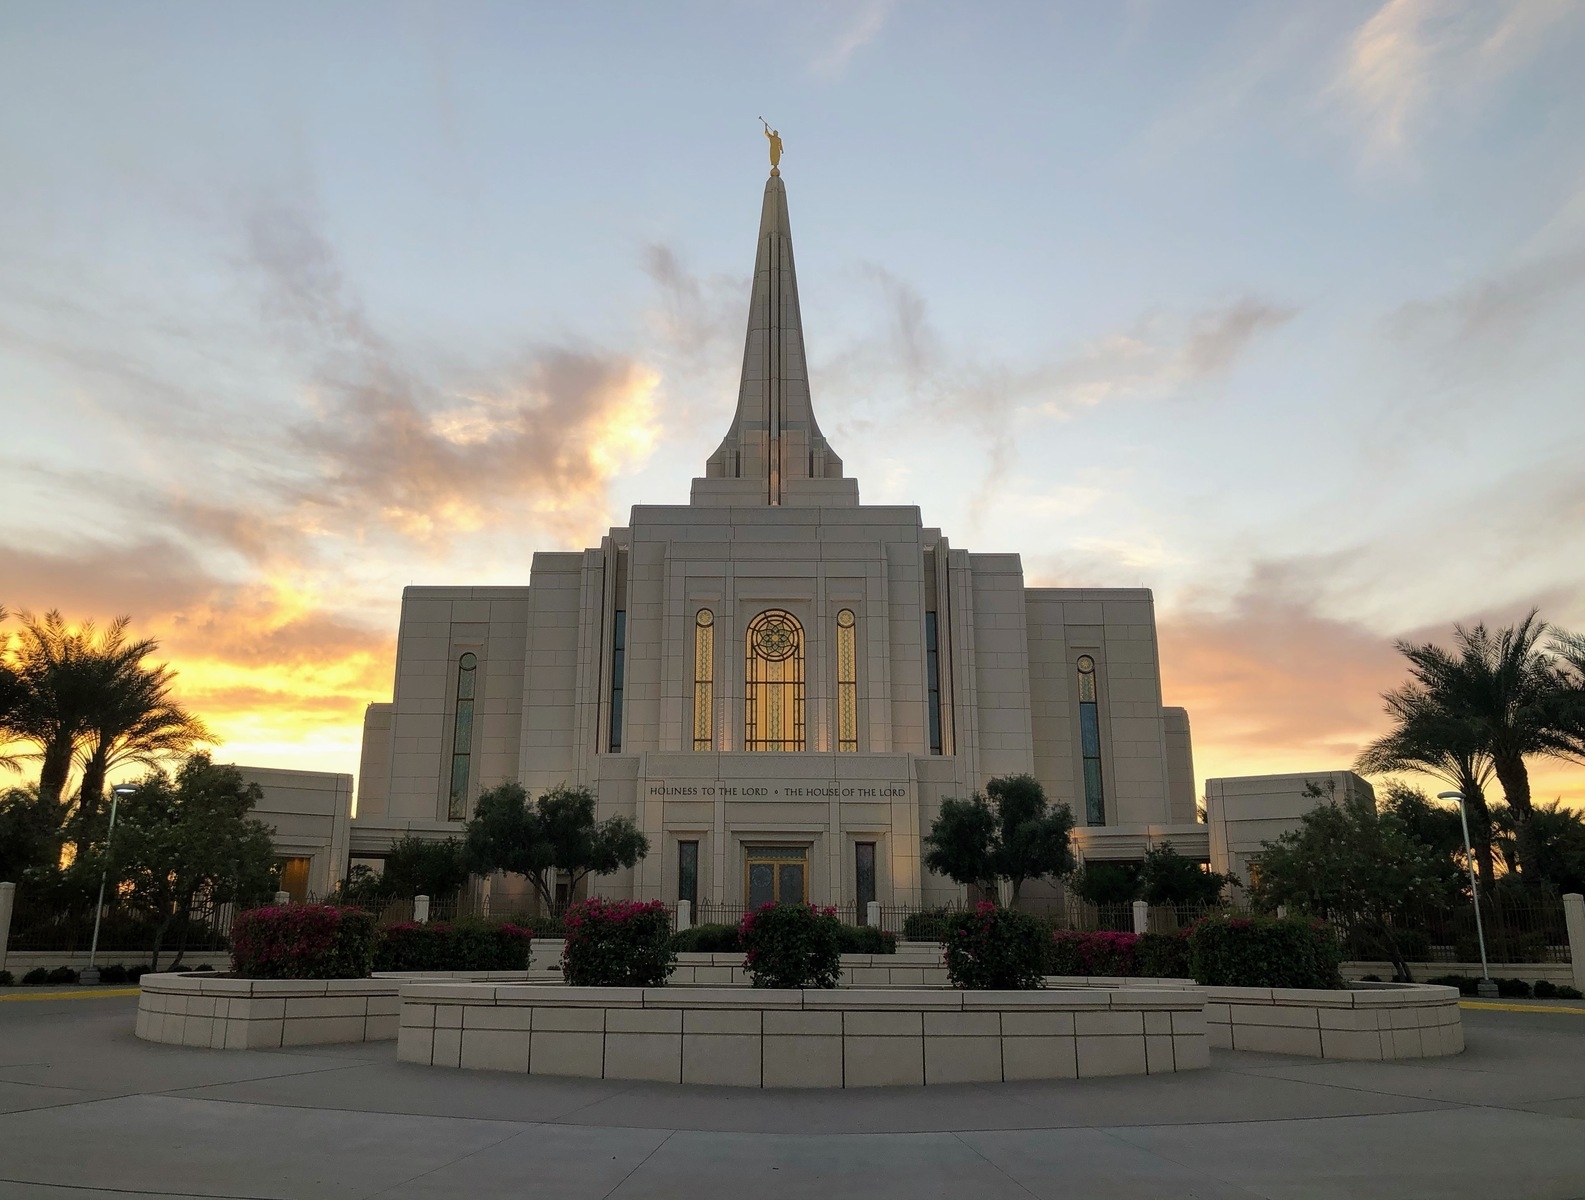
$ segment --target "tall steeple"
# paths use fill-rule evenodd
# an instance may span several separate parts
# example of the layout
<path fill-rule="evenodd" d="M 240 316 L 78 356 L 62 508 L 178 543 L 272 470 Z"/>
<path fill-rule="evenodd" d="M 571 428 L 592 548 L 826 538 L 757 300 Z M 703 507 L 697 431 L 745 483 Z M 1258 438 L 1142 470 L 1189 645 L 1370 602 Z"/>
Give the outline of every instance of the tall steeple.
<path fill-rule="evenodd" d="M 732 426 L 715 454 L 706 463 L 706 479 L 758 480 L 760 504 L 857 503 L 856 490 L 850 480 L 836 487 L 806 484 L 798 481 L 842 479 L 842 463 L 821 434 L 812 410 L 785 186 L 778 170 L 773 168 L 764 191 L 739 396 Z M 747 486 L 706 490 L 741 503 L 749 502 Z"/>

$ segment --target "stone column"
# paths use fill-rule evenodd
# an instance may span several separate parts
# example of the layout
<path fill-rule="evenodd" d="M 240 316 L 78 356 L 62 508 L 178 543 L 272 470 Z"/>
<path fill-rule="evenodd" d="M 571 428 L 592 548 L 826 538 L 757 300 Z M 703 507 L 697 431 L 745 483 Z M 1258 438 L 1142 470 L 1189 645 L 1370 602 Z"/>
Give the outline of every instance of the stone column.
<path fill-rule="evenodd" d="M 1132 903 L 1133 930 L 1137 934 L 1143 934 L 1148 932 L 1149 916 L 1149 906 L 1144 900 L 1137 900 Z"/>
<path fill-rule="evenodd" d="M 881 909 L 879 901 L 867 901 L 866 908 L 866 925 L 873 928 L 880 929 L 882 924 Z"/>
<path fill-rule="evenodd" d="M 291 896 L 289 892 L 285 891 L 277 891 L 274 896 L 274 904 L 277 906 L 288 906 L 291 902 Z"/>
<path fill-rule="evenodd" d="M 1570 893 L 1563 896 L 1567 930 L 1571 953 L 1574 986 L 1585 992 L 1585 896 L 1580 893 Z M 3 934 L 4 922 L 0 919 L 0 962 L 3 962 Z M 4 911 L 4 898 L 0 895 L 0 912 Z"/>
<path fill-rule="evenodd" d="M 0 882 L 0 969 L 4 968 L 7 959 L 9 932 L 12 919 L 16 886 L 14 882 Z"/>
<path fill-rule="evenodd" d="M 688 899 L 678 900 L 676 912 L 676 928 L 679 932 L 692 928 L 692 904 Z"/>
<path fill-rule="evenodd" d="M 414 898 L 414 921 L 418 924 L 428 924 L 430 910 L 430 896 L 418 893 Z"/>

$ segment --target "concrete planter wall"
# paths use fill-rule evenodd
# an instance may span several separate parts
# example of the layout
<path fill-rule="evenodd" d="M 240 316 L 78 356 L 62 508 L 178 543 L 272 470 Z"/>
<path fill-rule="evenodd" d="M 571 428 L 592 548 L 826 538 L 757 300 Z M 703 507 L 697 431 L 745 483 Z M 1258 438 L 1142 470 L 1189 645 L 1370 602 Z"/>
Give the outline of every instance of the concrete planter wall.
<path fill-rule="evenodd" d="M 252 980 L 215 977 L 211 972 L 146 975 L 141 979 L 135 1035 L 145 1041 L 219 1049 L 253 1049 L 303 1045 L 391 1040 L 397 1038 L 398 990 L 402 982 L 412 978 L 521 980 L 545 976 L 510 972 L 379 975 L 365 980 Z"/>
<path fill-rule="evenodd" d="M 398 1059 L 428 1065 L 553 1075 L 755 1087 L 851 1087 L 982 1082 L 1164 1073 L 1207 1067 L 1209 1061 L 1203 993 L 1190 989 L 1091 989 L 995 992 L 892 988 L 790 991 L 744 988 L 674 987 L 654 989 L 588 988 L 413 982 L 402 986 Z"/>
<path fill-rule="evenodd" d="M 1459 993 L 1453 987 L 1360 982 L 1339 990 L 1200 987 L 1189 980 L 1152 980 L 1152 987 L 1195 989 L 1206 996 L 1207 1033 L 1210 1047 L 1343 1060 L 1389 1060 L 1454 1055 L 1464 1050 Z M 1137 986 L 1147 981 L 1080 977 L 1046 977 L 1047 987 L 1098 987 Z"/>

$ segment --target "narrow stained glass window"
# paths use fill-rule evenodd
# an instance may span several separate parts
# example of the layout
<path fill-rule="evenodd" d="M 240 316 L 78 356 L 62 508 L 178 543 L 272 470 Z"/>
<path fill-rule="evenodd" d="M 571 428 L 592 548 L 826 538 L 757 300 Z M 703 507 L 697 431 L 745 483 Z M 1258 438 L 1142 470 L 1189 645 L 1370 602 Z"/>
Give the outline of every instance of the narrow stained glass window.
<path fill-rule="evenodd" d="M 927 673 L 928 725 L 930 754 L 939 754 L 943 753 L 940 688 L 940 671 L 938 641 L 938 620 L 936 612 L 926 612 L 925 618 Z"/>
<path fill-rule="evenodd" d="M 749 751 L 801 751 L 805 750 L 803 628 L 796 618 L 783 610 L 767 610 L 751 620 L 746 635 L 745 749 Z"/>
<path fill-rule="evenodd" d="M 617 610 L 614 614 L 611 685 L 610 692 L 609 740 L 608 745 L 610 753 L 620 753 L 622 746 L 623 711 L 623 698 L 625 675 L 625 610 Z"/>
<path fill-rule="evenodd" d="M 1087 823 L 1091 825 L 1105 825 L 1105 817 L 1095 664 L 1092 656 L 1084 655 L 1077 660 L 1081 747 Z"/>
<path fill-rule="evenodd" d="M 855 616 L 851 610 L 843 609 L 837 615 L 837 704 L 838 729 L 837 746 L 839 752 L 856 752 L 858 747 L 856 648 Z"/>
<path fill-rule="evenodd" d="M 867 905 L 877 899 L 876 876 L 876 842 L 857 842 L 855 846 L 856 874 L 855 898 L 859 925 L 867 923 Z"/>
<path fill-rule="evenodd" d="M 448 820 L 466 820 L 471 766 L 471 749 L 476 683 L 477 657 L 470 652 L 462 654 L 458 663 L 451 777 L 448 801 Z"/>
<path fill-rule="evenodd" d="M 708 751 L 713 749 L 713 674 L 714 658 L 713 613 L 708 609 L 700 609 L 696 616 L 695 639 L 695 673 L 693 707 L 693 746 L 695 751 Z"/>

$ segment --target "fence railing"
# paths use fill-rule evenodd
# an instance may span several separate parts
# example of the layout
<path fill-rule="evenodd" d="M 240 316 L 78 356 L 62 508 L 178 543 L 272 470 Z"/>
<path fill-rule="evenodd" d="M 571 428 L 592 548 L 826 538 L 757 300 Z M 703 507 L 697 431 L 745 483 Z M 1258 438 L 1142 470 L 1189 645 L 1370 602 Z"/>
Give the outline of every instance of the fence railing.
<path fill-rule="evenodd" d="M 7 946 L 8 952 L 86 952 L 93 943 L 95 912 L 93 905 L 63 907 L 54 902 L 19 895 L 14 907 Z M 230 948 L 230 932 L 237 906 L 230 903 L 203 902 L 196 904 L 187 919 L 172 917 L 161 938 L 162 951 L 168 952 L 181 945 L 188 953 L 224 951 Z M 150 953 L 165 916 L 112 901 L 100 908 L 98 948 L 101 954 Z"/>
<path fill-rule="evenodd" d="M 1482 898 L 1480 909 L 1488 962 L 1497 963 L 1570 963 L 1571 953 L 1564 908 L 1560 897 L 1513 897 L 1500 894 Z M 1451 906 L 1412 906 L 1390 916 L 1385 927 L 1407 962 L 1479 962 L 1480 954 L 1473 903 Z M 1378 924 L 1347 917 L 1334 918 L 1332 922 L 1339 932 L 1346 958 L 1357 960 L 1384 960 L 1390 957 L 1383 930 Z"/>

